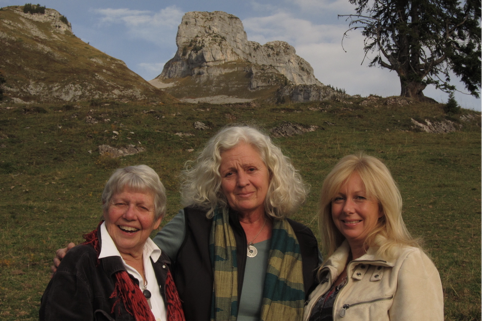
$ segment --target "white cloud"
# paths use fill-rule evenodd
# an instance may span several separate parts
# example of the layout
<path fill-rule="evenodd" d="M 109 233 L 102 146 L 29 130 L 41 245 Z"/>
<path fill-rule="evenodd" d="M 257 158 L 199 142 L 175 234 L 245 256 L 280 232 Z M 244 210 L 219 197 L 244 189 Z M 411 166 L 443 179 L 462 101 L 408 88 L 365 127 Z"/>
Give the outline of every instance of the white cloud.
<path fill-rule="evenodd" d="M 100 24 L 119 24 L 124 25 L 127 29 L 127 33 L 132 39 L 140 38 L 158 45 L 171 44 L 175 38 L 177 28 L 181 21 L 184 12 L 179 9 L 175 6 L 171 6 L 156 12 L 141 10 L 133 10 L 124 8 L 114 9 L 110 8 L 93 10 L 94 12 L 102 16 L 100 20 Z"/>
<path fill-rule="evenodd" d="M 290 13 L 279 12 L 269 16 L 244 19 L 243 23 L 248 34 L 248 39 L 263 44 L 269 41 L 278 40 L 283 40 L 294 46 L 298 55 L 310 63 L 314 70 L 316 76 L 323 84 L 345 89 L 348 94 L 360 94 L 364 96 L 371 94 L 376 94 L 384 96 L 398 95 L 400 91 L 398 78 L 396 74 L 385 69 L 368 68 L 369 58 L 361 65 L 364 56 L 363 45 L 363 38 L 360 32 L 351 32 L 342 45 L 341 43 L 343 35 L 347 28 L 347 24 L 315 24 L 310 21 L 294 17 Z"/>
<path fill-rule="evenodd" d="M 327 0 L 287 0 L 285 1 L 290 3 L 290 4 L 298 6 L 302 11 L 307 12 L 313 12 L 313 10 L 318 11 L 325 13 L 328 11 L 332 12 L 336 12 L 338 14 L 345 14 L 354 12 L 355 6 L 349 3 L 349 1 L 343 0 L 337 0 L 333 1 Z"/>
<path fill-rule="evenodd" d="M 357 51 L 356 44 L 362 42 L 362 39 L 353 39 L 346 53 L 341 47 L 340 43 L 320 43 L 297 47 L 297 53 L 310 63 L 318 80 L 327 85 L 331 85 L 334 87 L 345 89 L 348 94 L 352 95 L 359 94 L 363 96 L 367 96 L 371 94 L 386 96 L 398 95 L 400 91 L 399 82 L 396 74 L 385 69 L 375 68 L 369 68 L 365 62 L 362 66 L 363 53 L 361 48 L 361 44 Z"/>
<path fill-rule="evenodd" d="M 307 20 L 296 18 L 288 13 L 280 12 L 273 15 L 265 17 L 249 18 L 243 20 L 243 24 L 250 40 L 259 42 L 263 44 L 268 41 L 279 40 L 286 41 L 295 47 L 312 43 L 325 42 L 333 43 L 341 41 L 341 37 L 346 30 L 346 25 L 333 25 L 327 24 L 321 25 L 317 25 Z"/>
<path fill-rule="evenodd" d="M 279 8 L 277 5 L 267 4 L 265 2 L 251 1 L 250 2 L 251 7 L 254 12 L 275 12 L 279 10 Z"/>

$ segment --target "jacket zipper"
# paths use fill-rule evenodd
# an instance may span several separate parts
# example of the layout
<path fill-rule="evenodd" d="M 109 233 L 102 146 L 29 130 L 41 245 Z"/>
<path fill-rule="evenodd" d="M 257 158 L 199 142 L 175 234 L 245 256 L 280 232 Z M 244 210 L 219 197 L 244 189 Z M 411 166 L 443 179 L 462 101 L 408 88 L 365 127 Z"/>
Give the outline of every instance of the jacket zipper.
<path fill-rule="evenodd" d="M 391 299 L 394 297 L 392 296 L 389 298 L 379 299 L 363 302 L 361 302 L 349 305 L 350 304 L 346 304 L 342 306 L 342 309 L 339 314 L 342 319 L 345 315 L 346 311 L 349 307 L 365 303 L 369 303 L 384 300 Z M 346 267 L 347 271 L 349 270 L 349 266 L 352 265 L 357 264 L 368 264 L 376 262 L 378 263 L 382 263 L 382 267 L 383 265 L 384 267 L 387 262 L 384 260 L 371 260 L 373 261 L 367 260 L 368 261 L 363 260 L 361 261 L 353 261 L 349 263 Z M 340 296 L 341 292 L 342 292 L 348 288 L 348 283 L 349 285 L 351 277 L 348 277 L 348 281 L 346 285 L 341 290 L 338 294 L 333 304 L 333 307 L 336 307 L 336 304 Z"/>
<path fill-rule="evenodd" d="M 345 315 L 347 309 L 349 308 L 357 305 L 371 303 L 384 300 L 388 300 L 393 299 L 393 295 L 387 298 L 374 299 L 374 300 L 360 302 L 352 304 L 344 304 L 339 314 L 339 315 L 342 319 Z"/>

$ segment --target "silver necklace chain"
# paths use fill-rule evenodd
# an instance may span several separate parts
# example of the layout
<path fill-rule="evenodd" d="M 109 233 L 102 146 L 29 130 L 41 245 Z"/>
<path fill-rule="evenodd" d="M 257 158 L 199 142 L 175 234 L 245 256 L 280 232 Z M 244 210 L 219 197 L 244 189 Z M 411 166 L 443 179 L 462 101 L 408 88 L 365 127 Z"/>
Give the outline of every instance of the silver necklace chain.
<path fill-rule="evenodd" d="M 266 224 L 266 218 L 264 219 L 264 223 L 263 225 L 255 237 L 248 243 L 247 250 L 247 256 L 252 258 L 256 256 L 258 252 L 258 251 L 254 245 L 253 244 L 253 243 L 255 240 L 260 234 L 264 228 Z"/>

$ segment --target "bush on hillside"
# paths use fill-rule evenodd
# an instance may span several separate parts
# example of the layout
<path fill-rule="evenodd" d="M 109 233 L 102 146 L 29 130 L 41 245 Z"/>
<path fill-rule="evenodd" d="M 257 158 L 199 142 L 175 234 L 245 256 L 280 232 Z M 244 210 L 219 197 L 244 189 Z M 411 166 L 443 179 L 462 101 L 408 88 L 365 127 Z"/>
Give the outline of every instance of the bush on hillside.
<path fill-rule="evenodd" d="M 345 89 L 334 87 L 330 85 L 326 85 L 330 88 L 337 92 L 342 94 L 346 94 L 346 93 Z"/>
<path fill-rule="evenodd" d="M 66 17 L 62 15 L 60 17 L 60 21 L 67 25 L 68 27 L 69 23 Z"/>
<path fill-rule="evenodd" d="M 24 13 L 36 14 L 34 13 L 44 14 L 45 12 L 46 7 L 44 5 L 43 8 L 40 4 L 34 5 L 30 3 L 28 3 L 24 5 L 23 9 Z"/>
<path fill-rule="evenodd" d="M 460 113 L 461 109 L 454 97 L 453 91 L 452 93 L 450 93 L 448 102 L 447 103 L 444 107 L 444 109 L 445 113 L 449 114 L 455 114 Z"/>

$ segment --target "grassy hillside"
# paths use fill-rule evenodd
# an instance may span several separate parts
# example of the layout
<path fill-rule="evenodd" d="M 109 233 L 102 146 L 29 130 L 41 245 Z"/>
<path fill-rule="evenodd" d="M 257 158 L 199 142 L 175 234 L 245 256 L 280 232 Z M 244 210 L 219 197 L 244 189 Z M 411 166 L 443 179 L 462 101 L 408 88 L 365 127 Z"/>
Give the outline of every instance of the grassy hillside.
<path fill-rule="evenodd" d="M 162 106 L 108 101 L 62 105 L 52 103 L 25 105 L 0 104 L 0 194 L 1 245 L 0 250 L 0 319 L 5 320 L 37 320 L 40 298 L 50 278 L 49 270 L 55 250 L 66 245 L 69 241 L 82 242 L 81 235 L 93 229 L 101 217 L 100 196 L 105 183 L 115 167 L 146 163 L 158 172 L 168 191 L 168 215 L 163 223 L 169 221 L 180 208 L 178 174 L 187 160 L 191 160 L 215 132 L 229 123 L 253 123 L 268 131 L 286 121 L 319 126 L 316 131 L 297 136 L 275 139 L 311 186 L 311 193 L 307 202 L 293 218 L 317 230 L 316 215 L 317 201 L 323 178 L 342 156 L 359 151 L 364 151 L 385 161 L 399 185 L 404 199 L 404 218 L 413 235 L 424 237 L 426 248 L 440 271 L 445 294 L 446 320 L 480 320 L 481 227 L 481 156 L 480 113 L 467 110 L 458 115 L 446 115 L 439 104 L 414 104 L 405 106 L 361 105 L 362 99 L 354 99 L 344 102 L 276 105 L 249 104 L 233 105 L 196 105 L 167 103 Z M 463 126 L 460 131 L 446 134 L 431 134 L 413 131 L 411 119 L 436 121 L 449 119 Z M 118 147 L 134 144 L 146 147 L 146 152 L 120 159 L 99 156 L 97 147 L 102 144 Z M 198 120 L 209 126 L 209 130 L 196 130 L 193 125 Z M 459 116 L 469 114 L 475 117 L 465 123 Z"/>
<path fill-rule="evenodd" d="M 57 17 L 64 17 L 52 9 L 46 9 L 46 14 L 24 14 L 21 6 L 0 8 L 0 71 L 6 81 L 4 88 L 6 99 L 26 101 L 71 101 L 86 100 L 94 98 L 157 101 L 168 102 L 176 99 L 152 86 L 140 76 L 128 69 L 124 62 L 108 55 L 91 46 L 75 36 L 68 25 Z"/>

